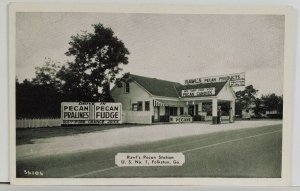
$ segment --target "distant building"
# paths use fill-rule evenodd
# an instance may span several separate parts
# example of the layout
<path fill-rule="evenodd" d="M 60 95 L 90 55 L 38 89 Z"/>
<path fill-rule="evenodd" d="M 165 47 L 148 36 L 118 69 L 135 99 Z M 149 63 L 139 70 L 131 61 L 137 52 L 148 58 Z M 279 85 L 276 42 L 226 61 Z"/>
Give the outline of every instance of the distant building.
<path fill-rule="evenodd" d="M 272 115 L 279 114 L 281 113 L 277 110 L 269 110 L 265 111 L 266 116 L 267 115 Z"/>
<path fill-rule="evenodd" d="M 233 122 L 233 118 L 235 109 L 235 94 L 229 84 L 229 82 L 220 82 L 190 85 L 183 85 L 179 83 L 163 80 L 135 75 L 131 75 L 131 79 L 129 83 L 124 83 L 122 88 L 114 87 L 111 91 L 112 96 L 115 101 L 122 103 L 123 118 L 123 123 L 132 123 L 149 124 L 157 122 L 185 122 L 190 121 L 189 117 L 193 120 L 203 120 L 207 121 L 210 120 L 215 124 L 217 121 L 217 110 L 218 104 L 226 102 L 230 104 L 230 108 L 227 112 L 229 116 L 223 117 Z"/>

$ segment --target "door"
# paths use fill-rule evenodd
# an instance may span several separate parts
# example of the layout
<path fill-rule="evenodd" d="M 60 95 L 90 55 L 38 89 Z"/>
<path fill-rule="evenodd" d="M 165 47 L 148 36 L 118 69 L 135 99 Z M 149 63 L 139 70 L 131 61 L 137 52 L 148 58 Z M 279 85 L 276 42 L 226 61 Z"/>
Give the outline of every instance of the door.
<path fill-rule="evenodd" d="M 196 104 L 194 110 L 195 111 L 194 114 L 196 116 L 198 116 L 198 112 L 199 108 L 198 104 Z"/>
<path fill-rule="evenodd" d="M 154 121 L 159 121 L 159 107 L 155 106 L 154 109 Z"/>
<path fill-rule="evenodd" d="M 192 116 L 194 116 L 194 105 L 189 105 L 188 110 L 188 114 Z"/>

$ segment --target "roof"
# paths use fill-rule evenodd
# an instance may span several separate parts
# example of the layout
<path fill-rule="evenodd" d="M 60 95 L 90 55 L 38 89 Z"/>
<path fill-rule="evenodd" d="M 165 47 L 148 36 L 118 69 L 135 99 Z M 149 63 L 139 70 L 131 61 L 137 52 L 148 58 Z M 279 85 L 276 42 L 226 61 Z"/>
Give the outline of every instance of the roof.
<path fill-rule="evenodd" d="M 163 106 L 178 107 L 182 107 L 186 106 L 186 102 L 184 101 L 175 101 L 165 100 L 157 99 L 155 100 L 154 101 L 154 106 Z"/>
<path fill-rule="evenodd" d="M 181 90 L 190 89 L 209 88 L 214 87 L 215 89 L 215 95 L 219 95 L 218 94 L 225 85 L 227 82 L 206 83 L 206 84 L 185 85 L 183 85 L 177 82 L 168 81 L 159 79 L 141 76 L 130 74 L 131 78 L 131 79 L 135 81 L 153 95 L 158 96 L 168 97 L 172 97 L 177 98 L 181 96 Z"/>
<path fill-rule="evenodd" d="M 130 74 L 131 78 L 132 79 L 147 90 L 147 91 L 153 95 L 158 96 L 171 97 L 178 98 L 179 96 L 177 89 L 181 87 L 182 86 L 180 83 L 163 80 L 141 76 Z"/>

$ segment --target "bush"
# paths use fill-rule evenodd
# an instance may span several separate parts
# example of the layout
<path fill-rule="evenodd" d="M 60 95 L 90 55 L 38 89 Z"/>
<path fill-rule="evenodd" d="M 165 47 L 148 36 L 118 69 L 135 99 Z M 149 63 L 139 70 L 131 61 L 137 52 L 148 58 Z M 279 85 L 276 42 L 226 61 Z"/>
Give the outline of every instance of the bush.
<path fill-rule="evenodd" d="M 282 119 L 283 117 L 283 115 L 281 114 L 269 114 L 267 115 L 269 118 L 276 119 Z"/>

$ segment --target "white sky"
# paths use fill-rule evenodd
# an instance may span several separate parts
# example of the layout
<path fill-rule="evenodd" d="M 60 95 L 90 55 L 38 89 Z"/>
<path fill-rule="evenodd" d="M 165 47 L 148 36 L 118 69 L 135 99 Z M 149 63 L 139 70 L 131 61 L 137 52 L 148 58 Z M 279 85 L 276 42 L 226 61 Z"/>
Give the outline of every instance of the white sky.
<path fill-rule="evenodd" d="M 68 48 L 68 44 L 71 36 L 84 30 L 92 31 L 91 24 L 100 23 L 112 28 L 118 38 L 122 40 L 130 52 L 128 65 L 123 67 L 125 72 L 183 83 L 185 79 L 244 72 L 246 73 L 246 85 L 252 84 L 262 94 L 273 93 L 282 94 L 283 84 L 283 53 L 284 31 L 284 16 L 244 15 L 192 15 L 136 14 L 82 13 L 17 13 L 17 54 L 16 73 L 19 80 L 34 77 L 34 67 L 43 65 L 46 56 L 63 63 L 70 58 L 64 55 Z"/>

